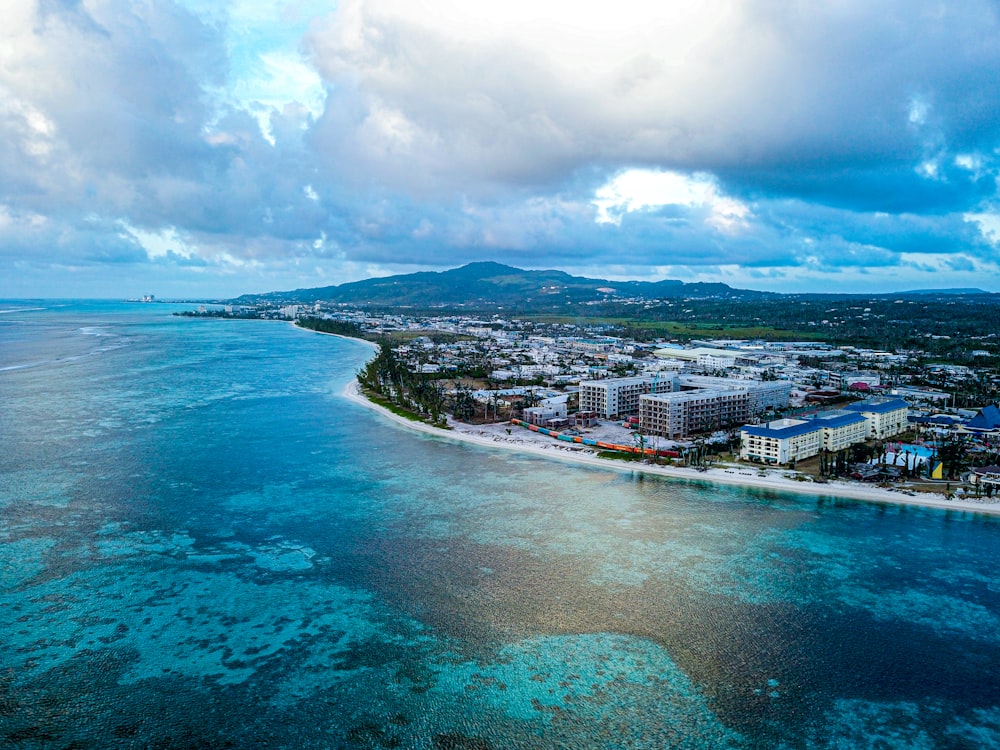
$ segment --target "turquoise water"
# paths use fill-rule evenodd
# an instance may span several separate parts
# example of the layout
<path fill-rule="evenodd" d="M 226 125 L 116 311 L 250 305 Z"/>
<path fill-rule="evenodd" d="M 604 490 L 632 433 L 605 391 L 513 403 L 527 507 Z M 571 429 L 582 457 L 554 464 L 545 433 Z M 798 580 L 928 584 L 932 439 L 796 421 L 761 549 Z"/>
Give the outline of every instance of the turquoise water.
<path fill-rule="evenodd" d="M 907 444 L 903 443 L 898 445 L 898 450 L 895 452 L 901 455 L 905 452 L 908 452 L 912 455 L 926 459 L 934 455 L 934 449 L 925 445 L 911 444 Z M 893 443 L 891 447 L 896 447 Z"/>
<path fill-rule="evenodd" d="M 885 748 L 1000 748 L 1000 576 L 996 571 L 1000 521 L 975 514 L 894 507 L 688 483 L 577 467 L 472 447 L 406 430 L 339 396 L 370 350 L 363 344 L 296 330 L 288 324 L 172 318 L 170 305 L 1 303 L 0 330 L 0 746 L 16 748 Z"/>
<path fill-rule="evenodd" d="M 929 458 L 934 454 L 934 450 L 923 445 L 903 444 L 899 452 L 908 451 L 913 454 L 923 458 Z"/>

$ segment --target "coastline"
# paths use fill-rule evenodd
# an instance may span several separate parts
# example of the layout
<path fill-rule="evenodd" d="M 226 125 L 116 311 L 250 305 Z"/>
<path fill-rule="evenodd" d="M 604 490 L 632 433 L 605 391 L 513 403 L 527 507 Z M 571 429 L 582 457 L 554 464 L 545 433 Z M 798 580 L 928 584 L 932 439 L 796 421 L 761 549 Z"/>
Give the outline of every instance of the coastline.
<path fill-rule="evenodd" d="M 555 460 L 607 470 L 634 472 L 693 482 L 738 486 L 821 497 L 995 515 L 1000 515 L 1000 502 L 977 502 L 966 499 L 947 500 L 942 496 L 929 493 L 908 494 L 878 487 L 866 487 L 834 481 L 824 484 L 787 479 L 778 469 L 764 469 L 766 476 L 760 476 L 760 468 L 712 468 L 702 471 L 686 467 L 656 466 L 637 462 L 627 463 L 599 458 L 588 450 L 570 448 L 545 438 L 546 442 L 521 439 L 529 435 L 506 434 L 507 425 L 470 425 L 448 418 L 449 431 L 425 423 L 408 420 L 372 402 L 363 395 L 357 380 L 351 380 L 341 392 L 341 396 L 363 407 L 374 411 L 402 426 L 442 438 L 493 449 L 509 450 Z"/>
<path fill-rule="evenodd" d="M 378 344 L 369 340 L 351 336 L 324 331 L 320 331 L 310 328 L 303 327 L 296 324 L 296 321 L 292 320 L 290 321 L 283 321 L 290 325 L 296 330 L 309 333 L 335 337 L 358 342 L 368 345 L 374 350 L 378 350 Z"/>
<path fill-rule="evenodd" d="M 917 492 L 910 494 L 884 488 L 865 486 L 835 480 L 824 484 L 798 481 L 783 476 L 783 470 L 758 467 L 712 468 L 702 471 L 686 467 L 658 466 L 635 462 L 622 462 L 600 458 L 587 449 L 571 448 L 534 433 L 524 432 L 507 434 L 508 424 L 471 425 L 448 418 L 448 430 L 404 418 L 371 401 L 362 394 L 357 380 L 352 378 L 341 392 L 342 397 L 377 413 L 401 426 L 435 436 L 487 448 L 513 451 L 549 459 L 606 470 L 641 473 L 692 482 L 737 486 L 819 497 L 993 515 L 1000 515 L 1000 499 L 990 502 L 961 499 L 948 500 L 939 494 Z M 365 339 L 303 328 L 289 323 L 298 330 L 357 341 L 377 349 L 379 345 Z M 527 439 L 530 434 L 540 439 Z"/>

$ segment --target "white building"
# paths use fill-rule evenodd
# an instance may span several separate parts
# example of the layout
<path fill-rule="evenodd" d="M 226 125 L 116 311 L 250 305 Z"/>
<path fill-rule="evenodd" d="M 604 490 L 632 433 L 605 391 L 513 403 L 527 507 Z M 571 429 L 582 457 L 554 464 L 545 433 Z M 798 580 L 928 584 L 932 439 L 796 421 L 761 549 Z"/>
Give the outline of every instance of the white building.
<path fill-rule="evenodd" d="M 771 464 L 785 464 L 817 455 L 822 445 L 823 428 L 816 420 L 780 419 L 758 426 L 746 425 L 740 431 L 742 441 L 740 455 L 741 459 Z"/>
<path fill-rule="evenodd" d="M 697 364 L 701 367 L 708 369 L 719 370 L 726 370 L 735 366 L 736 360 L 736 354 L 735 352 L 730 356 L 721 356 L 714 354 L 700 354 L 697 359 Z"/>
<path fill-rule="evenodd" d="M 909 425 L 907 419 L 909 407 L 905 401 L 897 398 L 873 398 L 843 406 L 844 410 L 862 414 L 868 422 L 869 429 L 868 436 L 872 438 L 882 439 L 896 435 L 905 431 Z"/>
<path fill-rule="evenodd" d="M 946 406 L 952 398 L 950 393 L 934 389 L 898 386 L 893 388 L 888 392 L 893 396 L 907 400 L 908 403 L 923 403 L 941 406 Z"/>
<path fill-rule="evenodd" d="M 867 439 L 869 427 L 868 422 L 863 415 L 853 412 L 837 410 L 819 413 L 813 420 L 820 425 L 822 430 L 821 441 L 821 448 L 831 452 L 835 452 L 846 449 L 855 444 L 863 442 Z"/>
<path fill-rule="evenodd" d="M 868 437 L 869 421 L 860 413 L 840 410 L 820 413 L 808 419 L 781 419 L 770 422 L 765 425 L 745 425 L 740 431 L 742 441 L 740 459 L 775 464 L 783 464 L 812 457 L 824 450 L 836 452 L 865 441 Z"/>
<path fill-rule="evenodd" d="M 635 414 L 639 409 L 640 396 L 653 393 L 668 393 L 678 388 L 676 377 L 672 374 L 649 377 L 611 378 L 595 381 L 581 381 L 579 395 L 579 410 L 597 412 L 600 416 L 609 419 Z"/>
<path fill-rule="evenodd" d="M 734 359 L 741 353 L 732 350 L 704 347 L 688 348 L 669 346 L 653 351 L 654 356 L 663 359 L 677 360 L 682 362 L 699 363 L 709 360 L 713 357 L 723 360 Z"/>
<path fill-rule="evenodd" d="M 707 388 L 719 390 L 742 390 L 748 394 L 748 414 L 741 419 L 749 419 L 772 409 L 781 409 L 789 406 L 792 383 L 786 380 L 762 381 L 691 375 L 684 375 L 679 377 L 680 388 Z"/>
<path fill-rule="evenodd" d="M 544 427 L 549 420 L 567 418 L 567 403 L 563 401 L 561 402 L 547 402 L 538 406 L 525 408 L 523 411 L 524 419 L 530 424 Z"/>

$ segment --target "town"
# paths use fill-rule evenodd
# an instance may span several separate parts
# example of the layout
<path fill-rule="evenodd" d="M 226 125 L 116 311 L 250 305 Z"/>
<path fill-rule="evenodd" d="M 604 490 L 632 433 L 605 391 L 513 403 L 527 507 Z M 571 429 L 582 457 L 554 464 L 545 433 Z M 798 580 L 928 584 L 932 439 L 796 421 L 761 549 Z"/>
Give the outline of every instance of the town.
<path fill-rule="evenodd" d="M 429 423 L 447 427 L 448 418 L 472 425 L 503 425 L 509 436 L 514 428 L 613 458 L 703 466 L 782 467 L 804 481 L 824 482 L 834 478 L 989 499 L 1000 484 L 1000 412 L 994 403 L 956 405 L 956 388 L 971 382 L 987 393 L 999 383 L 988 351 L 975 351 L 983 368 L 928 360 L 920 350 L 888 351 L 814 341 L 775 341 L 748 339 L 637 340 L 592 323 L 550 323 L 491 315 L 382 313 L 339 303 L 201 306 L 193 315 L 293 320 L 303 327 L 378 341 L 382 352 L 358 377 L 370 398 Z"/>

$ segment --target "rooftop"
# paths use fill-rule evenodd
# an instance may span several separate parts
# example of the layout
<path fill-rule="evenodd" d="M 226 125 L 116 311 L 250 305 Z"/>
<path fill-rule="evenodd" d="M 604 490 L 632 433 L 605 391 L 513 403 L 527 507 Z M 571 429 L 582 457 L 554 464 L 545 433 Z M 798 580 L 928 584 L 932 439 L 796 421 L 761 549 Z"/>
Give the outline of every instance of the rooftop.
<path fill-rule="evenodd" d="M 823 427 L 833 428 L 846 426 L 859 423 L 864 422 L 865 418 L 858 412 L 839 410 L 818 413 L 813 419 Z"/>
<path fill-rule="evenodd" d="M 889 397 L 875 397 L 866 400 L 845 405 L 843 409 L 848 411 L 857 412 L 887 413 L 901 409 L 909 409 L 908 403 L 902 399 Z"/>
<path fill-rule="evenodd" d="M 753 436 L 777 438 L 781 439 L 795 437 L 819 430 L 822 426 L 814 420 L 799 420 L 786 418 L 771 421 L 765 425 L 745 425 L 739 430 Z"/>

